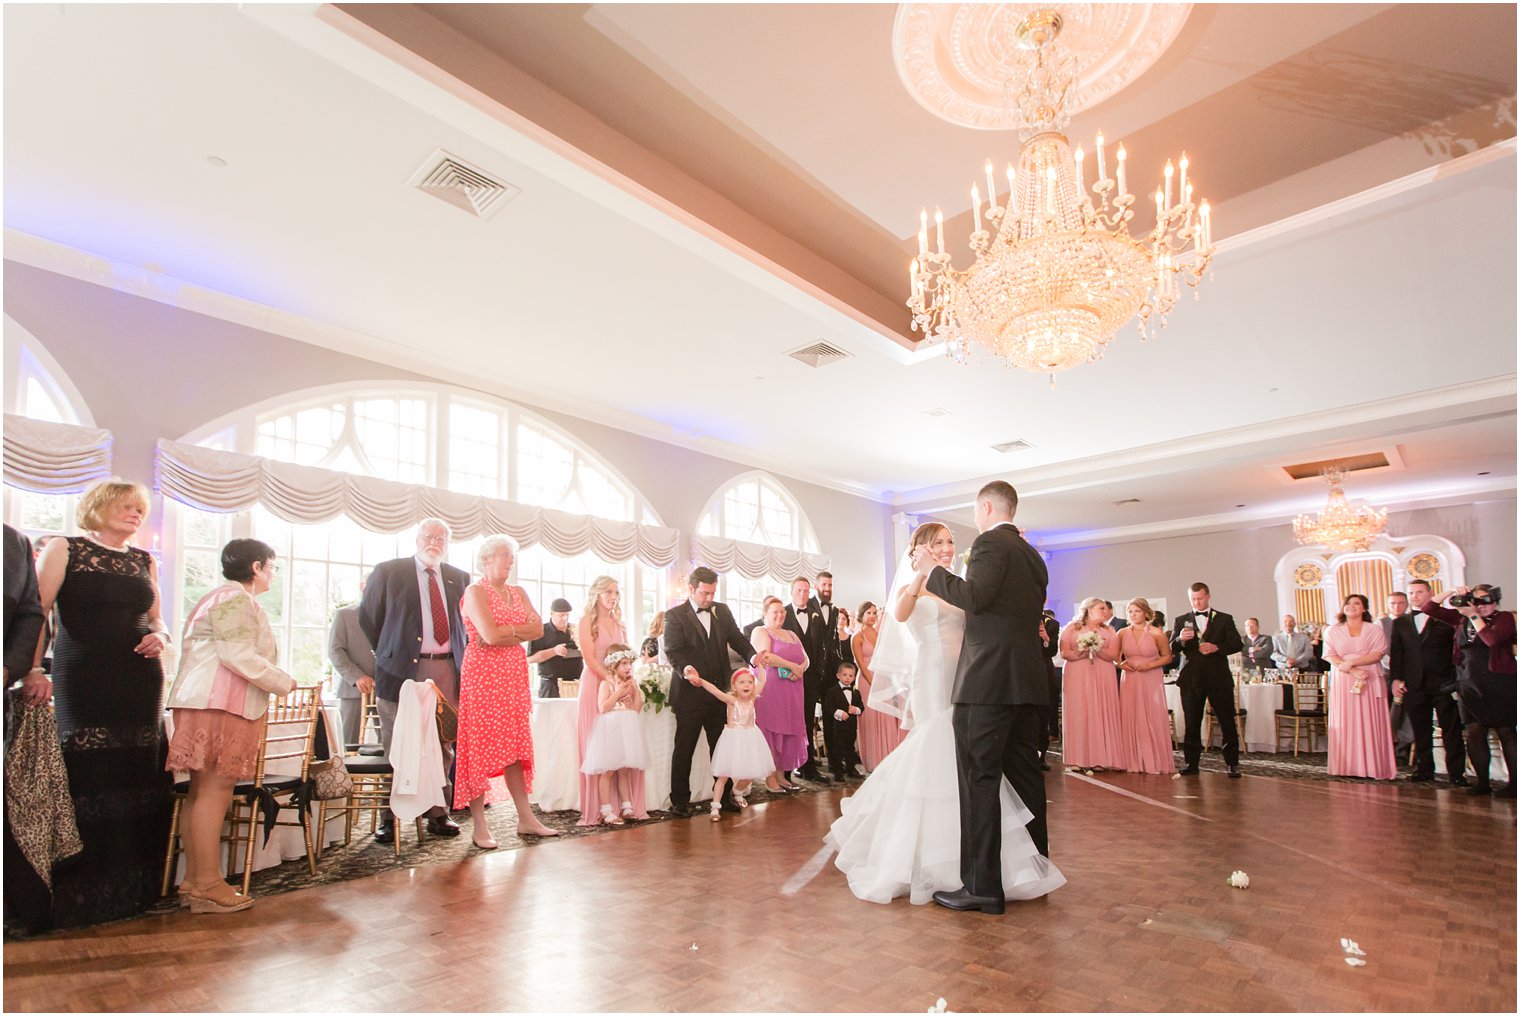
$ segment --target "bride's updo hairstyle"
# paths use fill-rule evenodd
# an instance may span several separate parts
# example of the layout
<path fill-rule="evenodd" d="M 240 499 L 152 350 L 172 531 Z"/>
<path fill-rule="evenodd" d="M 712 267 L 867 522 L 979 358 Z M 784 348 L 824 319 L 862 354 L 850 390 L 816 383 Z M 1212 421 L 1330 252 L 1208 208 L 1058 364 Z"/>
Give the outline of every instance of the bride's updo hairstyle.
<path fill-rule="evenodd" d="M 907 550 L 907 559 L 911 560 L 914 552 L 917 548 L 930 546 L 937 538 L 941 532 L 949 534 L 948 528 L 940 522 L 929 522 L 921 525 L 912 532 L 909 546 Z"/>

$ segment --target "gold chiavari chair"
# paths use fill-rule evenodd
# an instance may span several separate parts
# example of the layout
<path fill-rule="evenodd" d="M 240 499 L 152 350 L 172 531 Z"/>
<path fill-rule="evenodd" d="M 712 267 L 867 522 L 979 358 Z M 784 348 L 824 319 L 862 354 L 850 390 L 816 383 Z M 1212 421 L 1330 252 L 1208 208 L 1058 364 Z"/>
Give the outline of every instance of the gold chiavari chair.
<path fill-rule="evenodd" d="M 361 695 L 361 725 L 359 750 L 345 755 L 344 762 L 353 783 L 353 791 L 346 800 L 320 801 L 316 827 L 325 831 L 327 822 L 341 814 L 344 819 L 344 846 L 351 844 L 356 816 L 370 815 L 370 832 L 376 831 L 383 810 L 388 809 L 393 777 L 392 767 L 380 748 L 381 741 L 378 709 L 374 692 Z M 401 838 L 398 825 L 393 825 L 395 832 L 392 845 L 394 854 L 399 857 L 401 850 Z M 424 821 L 420 817 L 414 821 L 419 844 L 425 838 Z M 324 850 L 321 841 L 326 837 L 319 837 L 318 858 Z"/>
<path fill-rule="evenodd" d="M 1313 751 L 1315 731 L 1328 736 L 1325 684 L 1322 675 L 1316 672 L 1298 671 L 1288 687 L 1291 694 L 1292 708 L 1281 708 L 1274 711 L 1276 726 L 1275 737 L 1276 747 L 1280 752 L 1286 734 L 1291 731 L 1294 755 L 1298 756 L 1301 736 L 1306 739 L 1308 750 Z"/>
<path fill-rule="evenodd" d="M 227 818 L 228 829 L 221 840 L 228 844 L 227 878 L 236 876 L 240 841 L 243 867 L 242 891 L 246 896 L 250 887 L 255 842 L 264 824 L 260 816 L 271 804 L 276 808 L 301 801 L 300 791 L 309 778 L 309 770 L 313 758 L 316 728 L 321 716 L 321 690 L 319 686 L 299 687 L 282 699 L 271 696 L 270 705 L 261 721 L 261 745 L 259 759 L 253 779 L 236 784 Z M 177 856 L 181 849 L 179 834 L 181 812 L 190 787 L 188 781 L 177 784 L 161 889 L 163 895 L 168 895 Z M 316 856 L 312 827 L 307 815 L 292 819 L 274 819 L 274 825 L 300 826 L 304 833 L 307 862 L 311 874 L 316 875 Z M 273 761 L 277 768 L 296 769 L 296 773 L 272 774 L 269 767 Z"/>
<path fill-rule="evenodd" d="M 1233 687 L 1232 691 L 1238 739 L 1243 751 L 1245 740 L 1244 724 L 1246 713 L 1240 706 L 1240 688 L 1241 684 L 1239 675 L 1235 675 L 1233 681 Z M 1215 719 L 1215 714 L 1211 704 L 1206 704 L 1202 744 L 1206 750 L 1211 744 Z"/>

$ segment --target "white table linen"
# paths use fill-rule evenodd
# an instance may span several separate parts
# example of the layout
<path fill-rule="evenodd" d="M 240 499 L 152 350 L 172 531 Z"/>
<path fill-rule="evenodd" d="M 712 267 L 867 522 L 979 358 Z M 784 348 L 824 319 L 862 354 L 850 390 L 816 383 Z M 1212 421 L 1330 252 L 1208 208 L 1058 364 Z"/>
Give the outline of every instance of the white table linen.
<path fill-rule="evenodd" d="M 578 741 L 579 703 L 574 699 L 534 699 L 530 721 L 534 747 L 534 786 L 529 800 L 543 811 L 579 810 L 580 806 L 580 757 Z M 640 713 L 640 720 L 652 764 L 645 772 L 645 807 L 649 810 L 666 810 L 670 802 L 671 757 L 675 732 L 674 710 L 667 708 L 659 712 L 645 710 Z M 693 800 L 710 800 L 712 787 L 709 750 L 704 736 L 699 738 L 693 757 L 690 786 Z"/>

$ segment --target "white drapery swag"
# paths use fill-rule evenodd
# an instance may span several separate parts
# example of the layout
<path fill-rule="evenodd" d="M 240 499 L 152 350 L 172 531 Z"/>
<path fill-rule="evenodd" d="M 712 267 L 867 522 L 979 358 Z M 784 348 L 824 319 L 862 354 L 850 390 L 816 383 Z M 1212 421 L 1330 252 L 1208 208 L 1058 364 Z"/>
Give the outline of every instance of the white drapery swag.
<path fill-rule="evenodd" d="M 78 493 L 111 476 L 112 436 L 108 430 L 37 420 L 11 414 L 4 414 L 4 483 L 24 490 L 48 494 Z"/>
<path fill-rule="evenodd" d="M 699 535 L 692 538 L 692 556 L 695 563 L 707 565 L 722 574 L 734 573 L 748 579 L 758 579 L 768 576 L 780 582 L 787 583 L 800 576 L 815 580 L 818 572 L 829 569 L 830 560 L 828 556 L 768 546 L 730 538 Z"/>
<path fill-rule="evenodd" d="M 455 539 L 469 539 L 479 535 L 507 534 L 524 549 L 541 544 L 559 556 L 572 557 L 590 550 L 605 561 L 616 563 L 636 559 L 649 566 L 663 569 L 676 561 L 680 543 L 677 529 L 603 519 L 411 484 L 276 461 L 255 456 L 160 439 L 157 451 L 157 486 L 164 495 L 196 508 L 216 512 L 234 512 L 259 504 L 284 521 L 309 524 L 325 522 L 343 513 L 368 530 L 384 533 L 399 532 L 432 515 L 447 522 Z"/>

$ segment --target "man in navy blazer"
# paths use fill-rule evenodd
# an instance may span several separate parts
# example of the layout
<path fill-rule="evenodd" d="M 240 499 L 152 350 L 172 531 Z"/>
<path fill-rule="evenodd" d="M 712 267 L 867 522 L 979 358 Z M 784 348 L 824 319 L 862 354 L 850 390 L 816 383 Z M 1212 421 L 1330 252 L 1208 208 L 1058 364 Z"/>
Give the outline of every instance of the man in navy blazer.
<path fill-rule="evenodd" d="M 470 575 L 442 561 L 451 535 L 447 523 L 431 517 L 418 526 L 415 555 L 378 564 L 366 581 L 359 609 L 359 624 L 375 653 L 374 681 L 383 745 L 388 758 L 400 692 L 404 682 L 432 680 L 448 700 L 458 708 L 459 670 L 464 658 L 465 637 L 459 609 Z M 446 808 L 436 806 L 428 815 L 428 832 L 443 836 L 458 836 L 459 826 L 450 819 Z M 392 842 L 393 828 L 388 811 L 375 839 L 382 843 Z M 453 744 L 442 745 L 444 772 L 452 777 Z M 445 798 L 452 800 L 451 786 L 445 785 Z"/>

